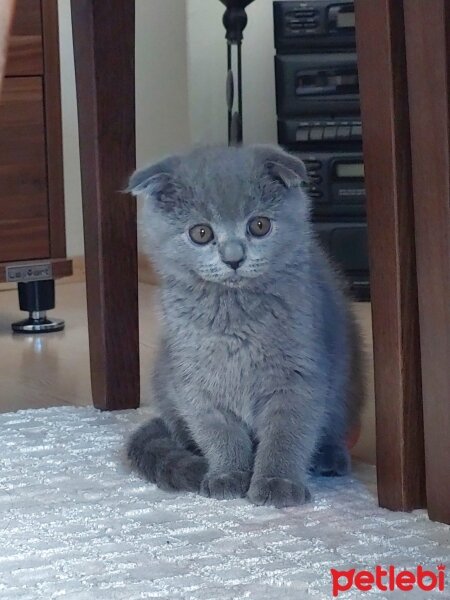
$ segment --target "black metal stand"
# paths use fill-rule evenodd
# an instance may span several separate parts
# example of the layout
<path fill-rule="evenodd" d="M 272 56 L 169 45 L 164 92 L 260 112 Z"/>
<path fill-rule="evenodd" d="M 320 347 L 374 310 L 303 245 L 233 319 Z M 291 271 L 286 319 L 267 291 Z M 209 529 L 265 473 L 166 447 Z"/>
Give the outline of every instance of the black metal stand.
<path fill-rule="evenodd" d="M 12 324 L 12 328 L 15 333 L 44 333 L 60 331 L 64 328 L 65 324 L 63 320 L 47 318 L 46 311 L 55 308 L 55 283 L 53 279 L 47 280 L 25 282 L 19 282 L 18 287 L 19 301 L 20 309 L 29 313 L 29 318 Z"/>
<path fill-rule="evenodd" d="M 226 30 L 227 50 L 227 65 L 226 96 L 228 115 L 228 141 L 229 145 L 237 145 L 242 143 L 243 139 L 242 110 L 242 48 L 243 32 L 247 24 L 247 15 L 245 9 L 253 0 L 219 0 L 226 6 L 226 10 L 223 16 L 223 23 Z M 234 110 L 235 82 L 233 68 L 232 51 L 234 46 L 236 50 L 237 92 L 237 110 Z"/>

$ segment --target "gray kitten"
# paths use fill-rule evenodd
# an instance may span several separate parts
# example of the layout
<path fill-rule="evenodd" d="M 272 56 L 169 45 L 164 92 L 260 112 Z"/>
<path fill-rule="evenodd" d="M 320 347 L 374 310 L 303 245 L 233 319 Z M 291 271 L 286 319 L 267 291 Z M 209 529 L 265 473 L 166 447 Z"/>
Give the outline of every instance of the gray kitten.
<path fill-rule="evenodd" d="M 161 277 L 163 335 L 153 377 L 154 397 L 161 416 L 142 426 L 129 441 L 128 455 L 136 470 L 163 489 L 199 491 L 203 495 L 220 499 L 247 496 L 252 503 L 283 507 L 305 503 L 310 496 L 306 485 L 309 471 L 329 475 L 347 474 L 350 463 L 345 439 L 359 418 L 362 394 L 357 335 L 339 280 L 313 235 L 310 220 L 310 203 L 301 186 L 307 175 L 303 163 L 275 146 L 199 148 L 184 156 L 173 156 L 133 174 L 128 189 L 145 199 L 142 227 L 148 250 Z"/>

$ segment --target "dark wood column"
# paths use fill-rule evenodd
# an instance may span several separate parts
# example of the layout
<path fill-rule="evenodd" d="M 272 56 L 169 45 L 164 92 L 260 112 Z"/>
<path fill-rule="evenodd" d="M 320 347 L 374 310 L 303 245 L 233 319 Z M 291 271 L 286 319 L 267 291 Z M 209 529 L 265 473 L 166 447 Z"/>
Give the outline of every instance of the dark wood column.
<path fill-rule="evenodd" d="M 135 84 L 134 61 L 135 33 L 135 9 L 133 0 L 72 0 L 72 14 L 78 105 L 81 160 L 90 353 L 93 399 L 96 407 L 104 409 L 121 409 L 137 407 L 139 402 L 138 293 L 136 223 L 136 210 L 134 200 L 121 193 L 135 165 Z"/>
<path fill-rule="evenodd" d="M 424 416 L 428 511 L 431 519 L 450 523 L 450 128 L 449 104 L 450 100 L 450 3 L 445 0 L 408 0 L 404 3 L 412 149 L 417 264 L 419 296 Z"/>
<path fill-rule="evenodd" d="M 414 238 L 414 222 L 412 193 L 410 141 L 403 13 L 403 2 L 399 0 L 356 0 L 356 26 L 363 129 L 363 136 L 370 256 L 376 403 L 378 493 L 381 506 L 395 510 L 408 510 L 425 505 L 425 482 L 420 367 L 420 352 Z"/>

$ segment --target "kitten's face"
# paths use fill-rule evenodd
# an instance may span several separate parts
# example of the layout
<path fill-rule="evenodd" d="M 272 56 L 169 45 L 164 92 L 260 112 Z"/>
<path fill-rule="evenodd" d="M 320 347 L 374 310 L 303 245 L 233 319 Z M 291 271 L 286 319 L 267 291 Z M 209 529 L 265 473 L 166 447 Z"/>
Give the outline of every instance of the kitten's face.
<path fill-rule="evenodd" d="M 176 166 L 167 166 L 157 175 L 145 202 L 141 223 L 141 229 L 149 252 L 161 274 L 181 279 L 198 279 L 231 287 L 249 287 L 282 270 L 292 257 L 293 252 L 305 239 L 309 232 L 307 199 L 296 184 L 290 190 L 280 176 L 274 177 L 268 174 L 265 161 L 260 159 L 251 149 L 237 148 L 210 148 L 197 151 L 177 161 Z M 142 185 L 139 181 L 137 193 L 142 193 Z M 292 171 L 285 171 L 284 176 L 293 175 Z"/>
<path fill-rule="evenodd" d="M 210 212 L 209 218 L 187 215 L 187 221 L 180 242 L 185 245 L 185 258 L 198 276 L 204 280 L 235 287 L 248 284 L 248 280 L 257 278 L 267 273 L 273 263 L 277 245 L 281 243 L 280 221 L 275 211 L 259 207 L 245 214 L 239 211 L 226 217 L 218 211 L 213 216 Z"/>

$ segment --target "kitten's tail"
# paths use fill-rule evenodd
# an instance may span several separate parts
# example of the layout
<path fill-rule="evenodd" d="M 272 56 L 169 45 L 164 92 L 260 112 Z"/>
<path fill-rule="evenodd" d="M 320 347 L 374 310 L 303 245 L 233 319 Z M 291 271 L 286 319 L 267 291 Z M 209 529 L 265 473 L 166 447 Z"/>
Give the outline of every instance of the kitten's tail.
<path fill-rule="evenodd" d="M 127 456 L 136 470 L 147 479 L 161 488 L 168 491 L 199 491 L 201 482 L 207 470 L 207 462 L 205 458 L 194 454 L 177 443 L 162 419 L 156 417 L 141 427 L 132 435 L 127 447 Z"/>

